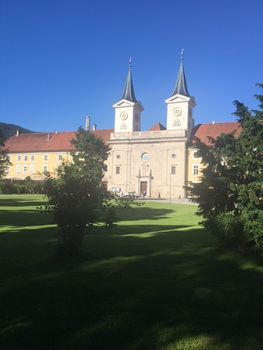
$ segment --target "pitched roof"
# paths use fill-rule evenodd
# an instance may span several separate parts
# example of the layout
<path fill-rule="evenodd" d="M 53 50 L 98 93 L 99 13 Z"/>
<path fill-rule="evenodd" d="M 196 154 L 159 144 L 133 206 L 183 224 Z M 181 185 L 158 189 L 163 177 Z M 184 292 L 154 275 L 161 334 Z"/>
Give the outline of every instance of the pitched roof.
<path fill-rule="evenodd" d="M 166 130 L 166 129 L 162 124 L 158 122 L 158 123 L 155 124 L 148 130 L 153 131 Z"/>
<path fill-rule="evenodd" d="M 204 143 L 208 145 L 210 144 L 209 137 L 211 137 L 215 139 L 222 134 L 228 134 L 232 133 L 237 137 L 239 136 L 242 130 L 242 129 L 239 123 L 235 122 L 230 122 L 226 123 L 204 124 L 200 124 L 196 126 L 195 126 L 192 132 L 192 141 L 196 137 L 202 141 Z"/>
<path fill-rule="evenodd" d="M 60 132 L 56 133 L 37 133 L 23 134 L 15 135 L 9 138 L 5 143 L 5 147 L 10 153 L 31 152 L 41 152 L 64 151 L 70 151 L 74 150 L 71 140 L 75 137 L 75 132 Z M 107 130 L 100 130 L 92 131 L 96 136 L 100 138 L 106 143 L 110 138 L 110 134 L 113 130 L 109 129 Z"/>

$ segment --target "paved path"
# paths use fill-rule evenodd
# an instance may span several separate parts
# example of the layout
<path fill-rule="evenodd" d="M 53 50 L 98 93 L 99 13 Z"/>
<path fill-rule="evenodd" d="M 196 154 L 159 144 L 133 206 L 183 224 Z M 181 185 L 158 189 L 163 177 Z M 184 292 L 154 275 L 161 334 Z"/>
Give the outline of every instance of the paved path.
<path fill-rule="evenodd" d="M 178 204 L 182 204 L 197 205 L 197 203 L 195 203 L 188 199 L 161 199 L 143 198 L 138 198 L 140 199 L 136 199 L 136 201 L 151 202 L 168 203 Z"/>

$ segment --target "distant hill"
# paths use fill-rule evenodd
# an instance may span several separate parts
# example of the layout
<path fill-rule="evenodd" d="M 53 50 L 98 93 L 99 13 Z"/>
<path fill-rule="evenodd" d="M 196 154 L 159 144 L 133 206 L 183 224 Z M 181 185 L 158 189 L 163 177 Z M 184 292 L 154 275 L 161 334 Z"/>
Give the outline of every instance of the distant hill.
<path fill-rule="evenodd" d="M 13 124 L 4 123 L 0 122 L 0 136 L 5 140 L 15 134 L 17 134 L 16 133 L 18 129 L 19 133 L 31 133 L 34 131 L 29 130 L 17 125 Z"/>

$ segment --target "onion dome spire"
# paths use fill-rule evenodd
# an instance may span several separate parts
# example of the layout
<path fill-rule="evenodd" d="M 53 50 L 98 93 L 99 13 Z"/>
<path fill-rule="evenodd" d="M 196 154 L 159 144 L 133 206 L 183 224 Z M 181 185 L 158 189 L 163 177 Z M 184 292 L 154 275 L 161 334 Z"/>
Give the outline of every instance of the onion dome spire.
<path fill-rule="evenodd" d="M 126 82 L 123 95 L 122 98 L 123 99 L 133 102 L 137 102 L 135 95 L 132 78 L 131 69 L 131 58 L 130 56 L 128 68 L 128 73 Z"/>
<path fill-rule="evenodd" d="M 176 95 L 177 94 L 183 95 L 189 97 L 190 97 L 190 95 L 187 88 L 186 80 L 185 76 L 183 63 L 184 57 L 184 49 L 182 49 L 181 52 L 181 60 L 180 64 L 175 88 L 172 94 L 172 96 Z"/>

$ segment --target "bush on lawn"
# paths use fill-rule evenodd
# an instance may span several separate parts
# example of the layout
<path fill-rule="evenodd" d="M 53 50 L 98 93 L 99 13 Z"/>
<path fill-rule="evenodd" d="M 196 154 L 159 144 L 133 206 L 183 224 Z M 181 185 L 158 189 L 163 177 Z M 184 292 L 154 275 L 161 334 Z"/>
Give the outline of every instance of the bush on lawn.
<path fill-rule="evenodd" d="M 29 177 L 23 180 L 13 179 L 1 179 L 0 182 L 0 193 L 7 194 L 43 194 L 44 192 L 44 182 L 40 180 L 33 180 Z"/>
<path fill-rule="evenodd" d="M 229 246 L 239 246 L 243 244 L 243 222 L 241 218 L 233 215 L 233 213 L 225 212 L 227 213 L 221 213 L 216 216 L 212 216 L 204 222 L 206 230 L 212 234 L 216 235 L 219 239 L 221 241 L 225 244 Z"/>

